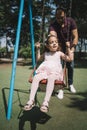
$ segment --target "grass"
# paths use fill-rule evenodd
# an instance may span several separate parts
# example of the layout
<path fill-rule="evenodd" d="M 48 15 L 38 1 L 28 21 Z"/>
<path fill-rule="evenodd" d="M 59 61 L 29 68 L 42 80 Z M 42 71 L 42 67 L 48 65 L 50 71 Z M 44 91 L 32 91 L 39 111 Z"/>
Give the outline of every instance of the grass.
<path fill-rule="evenodd" d="M 0 120 L 0 130 L 50 130 L 86 130 L 87 128 L 87 75 L 87 70 L 86 63 L 85 67 L 83 66 L 82 65 L 81 67 L 82 61 L 80 65 L 75 67 L 74 78 L 74 84 L 77 91 L 77 93 L 75 94 L 70 93 L 68 90 L 68 88 L 65 88 L 64 93 L 64 99 L 62 100 L 57 99 L 57 97 L 53 96 L 51 97 L 50 104 L 49 112 L 47 114 L 40 112 L 39 107 L 39 105 L 38 105 L 31 110 L 32 111 L 24 112 L 22 111 L 20 105 L 24 105 L 28 99 L 29 93 L 30 85 L 28 82 L 28 78 L 31 72 L 31 66 L 20 66 L 18 65 L 16 69 L 16 74 L 14 88 L 13 102 L 12 109 L 11 119 L 9 120 L 6 119 L 6 115 L 8 100 L 9 91 L 11 74 L 11 64 L 0 64 L 0 94 Z M 41 104 L 43 100 L 45 93 L 42 92 L 38 92 L 37 95 L 38 104 Z"/>

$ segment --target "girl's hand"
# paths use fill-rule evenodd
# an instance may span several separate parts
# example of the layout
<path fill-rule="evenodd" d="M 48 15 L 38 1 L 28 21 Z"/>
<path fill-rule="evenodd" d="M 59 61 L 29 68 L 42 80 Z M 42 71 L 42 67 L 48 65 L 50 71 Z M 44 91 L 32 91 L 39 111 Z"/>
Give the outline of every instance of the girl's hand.
<path fill-rule="evenodd" d="M 69 48 L 70 48 L 70 42 L 66 42 L 66 47 Z"/>
<path fill-rule="evenodd" d="M 36 48 L 39 49 L 40 49 L 40 43 L 38 41 L 35 45 Z"/>

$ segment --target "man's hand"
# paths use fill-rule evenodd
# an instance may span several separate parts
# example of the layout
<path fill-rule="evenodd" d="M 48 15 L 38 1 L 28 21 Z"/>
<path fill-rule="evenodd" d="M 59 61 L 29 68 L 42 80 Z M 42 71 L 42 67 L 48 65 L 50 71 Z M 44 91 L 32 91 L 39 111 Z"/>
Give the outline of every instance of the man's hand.
<path fill-rule="evenodd" d="M 72 46 L 71 51 L 74 52 L 75 50 L 74 46 L 73 48 Z"/>

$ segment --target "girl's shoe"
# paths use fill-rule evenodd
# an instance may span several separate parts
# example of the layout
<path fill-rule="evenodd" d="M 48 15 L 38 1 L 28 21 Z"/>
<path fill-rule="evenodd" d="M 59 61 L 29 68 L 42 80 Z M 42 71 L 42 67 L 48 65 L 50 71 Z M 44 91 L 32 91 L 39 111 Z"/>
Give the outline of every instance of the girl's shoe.
<path fill-rule="evenodd" d="M 45 101 L 41 106 L 40 109 L 41 111 L 47 113 L 49 111 L 49 107 L 48 102 Z"/>
<path fill-rule="evenodd" d="M 26 105 L 24 106 L 23 110 L 27 111 L 32 109 L 35 105 L 34 101 L 30 101 L 32 102 L 28 101 Z"/>

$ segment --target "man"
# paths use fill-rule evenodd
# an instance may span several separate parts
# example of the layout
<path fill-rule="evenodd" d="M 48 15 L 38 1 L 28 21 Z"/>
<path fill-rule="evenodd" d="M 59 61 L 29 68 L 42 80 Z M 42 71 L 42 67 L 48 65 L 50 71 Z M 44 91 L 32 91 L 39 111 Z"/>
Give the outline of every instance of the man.
<path fill-rule="evenodd" d="M 75 22 L 72 18 L 68 17 L 66 17 L 66 13 L 64 9 L 62 8 L 57 8 L 56 11 L 56 18 L 54 22 L 50 24 L 49 29 L 49 34 L 56 35 L 58 38 L 63 52 L 65 53 L 66 51 L 66 44 L 64 43 L 69 42 L 70 42 L 70 47 L 72 52 L 74 53 L 76 45 L 77 45 L 78 41 L 78 33 L 77 26 Z M 69 88 L 72 93 L 76 93 L 76 90 L 73 85 L 73 79 L 74 65 L 74 61 L 70 62 L 67 62 L 68 74 L 68 82 Z M 58 98 L 62 99 L 63 97 L 63 90 L 60 90 L 57 96 L 58 96 Z"/>

